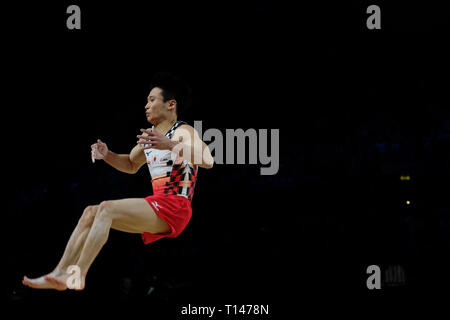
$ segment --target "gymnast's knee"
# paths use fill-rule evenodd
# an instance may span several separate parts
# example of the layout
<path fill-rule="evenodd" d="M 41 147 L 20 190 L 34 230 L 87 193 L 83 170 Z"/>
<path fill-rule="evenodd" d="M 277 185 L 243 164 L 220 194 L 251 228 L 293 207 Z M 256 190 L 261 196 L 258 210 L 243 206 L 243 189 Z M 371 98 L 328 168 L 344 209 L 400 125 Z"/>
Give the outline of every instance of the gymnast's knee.
<path fill-rule="evenodd" d="M 114 201 L 102 201 L 98 207 L 98 209 L 96 215 L 96 219 L 100 218 L 104 219 L 105 218 L 112 218 L 112 216 L 114 208 Z"/>
<path fill-rule="evenodd" d="M 79 220 L 79 224 L 83 226 L 91 226 L 96 216 L 98 209 L 99 206 L 97 205 L 92 205 L 86 207 L 80 219 Z"/>

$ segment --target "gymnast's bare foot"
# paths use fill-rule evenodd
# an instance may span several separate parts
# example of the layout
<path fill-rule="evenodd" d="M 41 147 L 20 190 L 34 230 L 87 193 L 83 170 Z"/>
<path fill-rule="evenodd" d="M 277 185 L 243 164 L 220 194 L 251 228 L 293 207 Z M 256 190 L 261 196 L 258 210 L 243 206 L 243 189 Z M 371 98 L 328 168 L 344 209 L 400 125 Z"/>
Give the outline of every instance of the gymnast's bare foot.
<path fill-rule="evenodd" d="M 55 274 L 53 275 L 51 274 L 44 276 L 44 280 L 53 285 L 53 288 L 59 291 L 63 291 L 67 289 L 68 285 L 67 281 L 71 274 L 67 273 L 63 272 L 65 273 Z M 85 285 L 84 276 L 81 276 L 78 284 L 73 284 L 73 287 L 69 287 L 69 289 L 79 290 L 83 290 Z"/>
<path fill-rule="evenodd" d="M 38 278 L 31 279 L 25 276 L 24 277 L 22 281 L 23 285 L 33 288 L 38 289 L 55 289 L 55 284 L 45 279 L 48 276 L 58 276 L 62 274 L 62 271 L 54 271 L 46 275 L 42 276 Z"/>

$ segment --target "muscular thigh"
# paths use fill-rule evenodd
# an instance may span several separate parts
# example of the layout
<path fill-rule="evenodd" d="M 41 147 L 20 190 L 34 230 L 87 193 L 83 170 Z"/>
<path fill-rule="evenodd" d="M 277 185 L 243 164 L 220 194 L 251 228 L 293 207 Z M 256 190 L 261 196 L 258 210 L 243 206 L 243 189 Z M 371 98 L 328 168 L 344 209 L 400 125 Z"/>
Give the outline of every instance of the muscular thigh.
<path fill-rule="evenodd" d="M 118 230 L 131 233 L 137 233 L 148 232 L 156 234 L 168 232 L 170 228 L 165 221 L 160 218 L 154 211 L 153 209 L 145 199 L 137 198 L 131 198 L 129 199 L 115 200 L 106 202 L 106 206 L 112 218 L 112 228 Z"/>

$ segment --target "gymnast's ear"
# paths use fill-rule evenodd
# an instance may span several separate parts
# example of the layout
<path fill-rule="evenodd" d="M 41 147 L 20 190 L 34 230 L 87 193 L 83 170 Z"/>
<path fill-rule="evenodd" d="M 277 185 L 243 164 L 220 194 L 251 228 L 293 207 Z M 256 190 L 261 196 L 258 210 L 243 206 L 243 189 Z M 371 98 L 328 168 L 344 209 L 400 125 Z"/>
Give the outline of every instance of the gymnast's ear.
<path fill-rule="evenodd" d="M 174 110 L 176 109 L 177 105 L 177 103 L 175 99 L 172 99 L 167 101 L 168 103 L 168 109 L 169 111 Z"/>

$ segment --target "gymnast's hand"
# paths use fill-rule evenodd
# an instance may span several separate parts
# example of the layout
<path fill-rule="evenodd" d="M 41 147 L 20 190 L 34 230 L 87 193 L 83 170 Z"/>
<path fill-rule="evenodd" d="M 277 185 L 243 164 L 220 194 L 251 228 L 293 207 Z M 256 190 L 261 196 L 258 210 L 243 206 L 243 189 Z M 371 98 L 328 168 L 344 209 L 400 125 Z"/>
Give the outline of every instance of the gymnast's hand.
<path fill-rule="evenodd" d="M 91 145 L 91 154 L 92 162 L 94 163 L 96 159 L 98 160 L 102 159 L 106 156 L 108 152 L 108 148 L 106 144 L 99 139 L 96 141 L 98 142 Z"/>
<path fill-rule="evenodd" d="M 152 148 L 162 150 L 172 150 L 177 143 L 168 138 L 164 135 L 156 131 L 157 130 L 139 129 L 144 135 L 137 135 L 138 140 L 138 144 L 142 145 L 144 150 Z"/>

